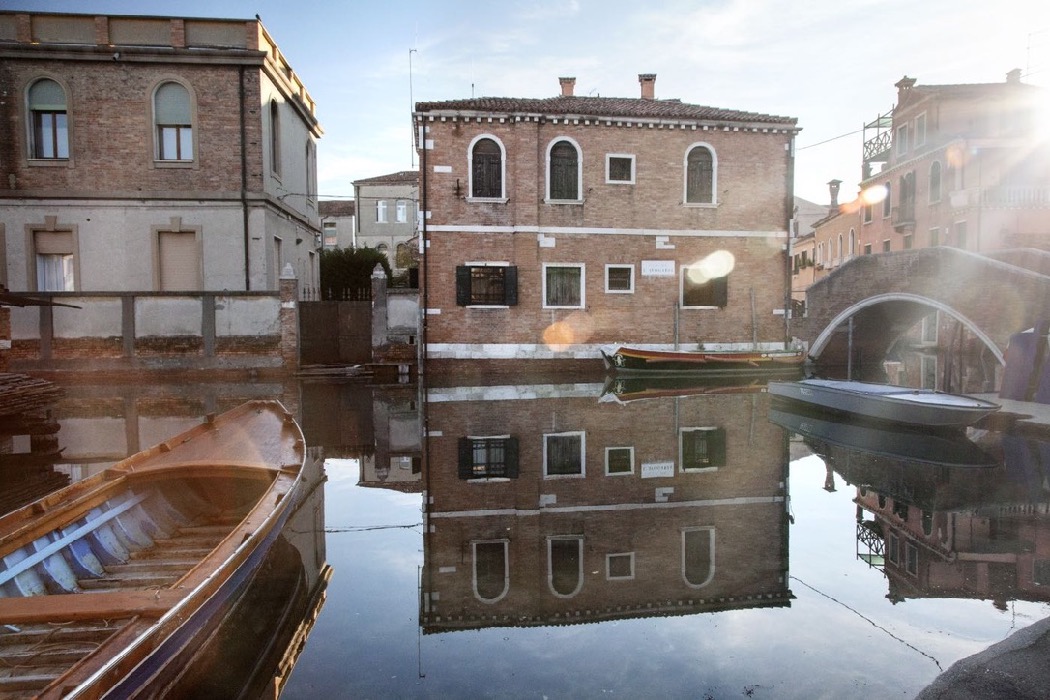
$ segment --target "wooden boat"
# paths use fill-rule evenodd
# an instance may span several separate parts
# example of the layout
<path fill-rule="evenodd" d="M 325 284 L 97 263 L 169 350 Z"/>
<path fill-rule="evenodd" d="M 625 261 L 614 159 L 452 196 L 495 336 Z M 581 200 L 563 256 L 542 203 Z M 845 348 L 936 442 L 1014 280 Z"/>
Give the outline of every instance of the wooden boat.
<path fill-rule="evenodd" d="M 960 428 L 970 425 L 1001 408 L 998 404 L 972 397 L 941 392 L 932 390 L 863 382 L 816 379 L 806 379 L 794 382 L 772 381 L 766 386 L 771 395 L 827 410 L 851 414 L 860 418 L 930 428 Z"/>
<path fill-rule="evenodd" d="M 600 348 L 606 369 L 620 373 L 680 373 L 684 372 L 742 374 L 787 374 L 800 372 L 805 358 L 805 351 L 792 349 L 780 350 L 654 350 L 620 345 Z"/>
<path fill-rule="evenodd" d="M 985 468 L 995 467 L 999 462 L 961 433 L 945 433 L 889 424 L 877 424 L 852 421 L 849 416 L 831 416 L 807 409 L 804 405 L 798 404 L 799 410 L 788 410 L 783 407 L 772 407 L 768 420 L 794 433 L 824 444 L 844 448 L 852 453 L 863 453 L 882 458 L 916 464 L 944 467 Z"/>
<path fill-rule="evenodd" d="M 0 518 L 0 659 L 0 696 L 54 698 L 143 697 L 162 696 L 193 659 L 202 641 L 215 631 L 261 565 L 300 498 L 306 452 L 302 433 L 290 414 L 276 401 L 251 401 L 126 459 L 97 475 L 64 488 Z"/>
<path fill-rule="evenodd" d="M 745 375 L 730 376 L 687 374 L 652 375 L 646 374 L 622 376 L 618 374 L 607 376 L 598 402 L 626 404 L 638 400 L 710 395 L 756 393 L 761 393 L 766 390 L 764 381 Z"/>

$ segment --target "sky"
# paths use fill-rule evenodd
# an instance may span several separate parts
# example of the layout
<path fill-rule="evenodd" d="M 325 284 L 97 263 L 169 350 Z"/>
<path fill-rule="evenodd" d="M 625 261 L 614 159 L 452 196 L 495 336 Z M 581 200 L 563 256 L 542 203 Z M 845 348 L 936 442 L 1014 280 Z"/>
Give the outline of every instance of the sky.
<path fill-rule="evenodd" d="M 1050 88 L 1050 3 L 1046 0 L 783 0 L 492 0 L 485 2 L 458 0 L 355 0 L 295 2 L 284 0 L 0 0 L 1 9 L 87 13 L 242 18 L 258 15 L 315 101 L 324 134 L 318 144 L 318 185 L 321 199 L 352 197 L 352 181 L 419 167 L 412 144 L 411 107 L 412 103 L 490 96 L 542 98 L 559 95 L 559 76 L 576 77 L 576 95 L 637 98 L 639 73 L 656 73 L 656 98 L 797 118 L 801 131 L 796 140 L 795 195 L 822 204 L 829 203 L 828 180 L 842 180 L 841 202 L 850 200 L 860 179 L 863 125 L 895 106 L 897 81 L 906 75 L 922 84 L 1003 83 L 1007 72 L 1019 67 L 1024 82 Z"/>

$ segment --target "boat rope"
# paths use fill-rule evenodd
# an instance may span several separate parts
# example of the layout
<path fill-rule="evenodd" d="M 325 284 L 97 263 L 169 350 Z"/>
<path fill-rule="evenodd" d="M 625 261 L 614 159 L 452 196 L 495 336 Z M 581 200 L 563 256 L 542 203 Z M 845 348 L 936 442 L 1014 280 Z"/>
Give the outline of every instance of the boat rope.
<path fill-rule="evenodd" d="M 931 660 L 936 666 L 939 672 L 944 672 L 941 664 L 935 657 L 919 649 L 910 643 L 897 636 L 885 627 L 880 625 L 862 613 L 843 602 L 823 592 L 798 578 L 790 575 L 790 579 L 796 581 L 819 595 L 820 595 L 852 612 L 876 628 L 881 630 L 895 640 L 899 642 L 923 656 Z"/>
<path fill-rule="evenodd" d="M 387 525 L 365 526 L 333 526 L 325 527 L 324 532 L 329 533 L 366 532 L 367 531 L 397 529 L 412 529 L 422 527 L 422 523 L 415 523 L 404 525 Z"/>

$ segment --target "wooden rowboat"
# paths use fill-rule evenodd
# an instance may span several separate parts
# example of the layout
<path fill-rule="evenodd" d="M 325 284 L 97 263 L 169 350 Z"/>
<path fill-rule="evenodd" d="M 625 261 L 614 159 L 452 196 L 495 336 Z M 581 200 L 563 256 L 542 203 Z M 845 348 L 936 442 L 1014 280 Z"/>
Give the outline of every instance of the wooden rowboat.
<path fill-rule="evenodd" d="M 213 632 L 251 581 L 300 498 L 306 452 L 302 433 L 290 414 L 276 401 L 251 401 L 120 462 L 94 477 L 72 484 L 0 519 L 0 697 L 161 697 L 193 659 L 201 641 Z"/>
<path fill-rule="evenodd" d="M 805 351 L 792 349 L 778 350 L 659 350 L 622 346 L 609 346 L 600 349 L 606 369 L 618 373 L 676 373 L 691 372 L 709 374 L 783 374 L 800 373 L 805 357 Z"/>

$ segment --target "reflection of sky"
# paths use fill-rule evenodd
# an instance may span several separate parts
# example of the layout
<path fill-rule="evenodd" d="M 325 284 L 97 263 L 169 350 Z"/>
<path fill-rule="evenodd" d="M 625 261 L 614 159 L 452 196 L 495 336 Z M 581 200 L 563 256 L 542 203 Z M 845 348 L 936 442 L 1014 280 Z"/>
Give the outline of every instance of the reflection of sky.
<path fill-rule="evenodd" d="M 825 467 L 818 457 L 806 457 L 791 464 L 790 588 L 796 597 L 790 607 L 540 628 L 498 628 L 420 636 L 418 625 L 418 567 L 422 565 L 422 527 L 397 527 L 421 523 L 421 496 L 356 486 L 357 463 L 330 465 L 326 496 L 328 557 L 335 570 L 323 612 L 285 692 L 284 698 L 464 696 L 479 697 L 589 697 L 596 696 L 743 697 L 773 698 L 910 697 L 958 659 L 977 652 L 1050 613 L 1050 606 L 1020 602 L 1001 613 L 989 601 L 911 600 L 893 606 L 884 575 L 856 558 L 854 490 L 836 477 L 836 493 L 824 491 Z"/>

